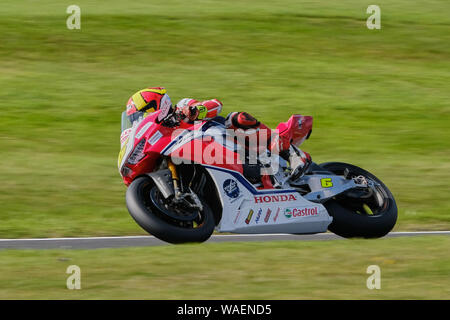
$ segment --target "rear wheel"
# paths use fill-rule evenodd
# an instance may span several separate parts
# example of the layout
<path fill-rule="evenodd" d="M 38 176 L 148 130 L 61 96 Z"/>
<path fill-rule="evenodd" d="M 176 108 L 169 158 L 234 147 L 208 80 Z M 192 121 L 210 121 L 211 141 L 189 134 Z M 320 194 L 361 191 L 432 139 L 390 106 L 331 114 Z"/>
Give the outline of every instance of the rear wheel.
<path fill-rule="evenodd" d="M 203 207 L 202 210 L 190 207 L 187 203 L 177 202 L 172 199 L 165 199 L 150 177 L 140 177 L 131 183 L 126 194 L 126 199 L 127 207 L 131 215 L 138 224 L 145 230 L 156 237 L 164 241 L 172 243 L 199 242 L 206 241 L 214 231 L 215 225 L 214 215 L 208 205 L 200 198 Z"/>
<path fill-rule="evenodd" d="M 353 165 L 339 162 L 330 162 L 319 165 L 323 168 L 337 175 L 345 176 L 350 179 L 361 179 L 366 181 L 374 186 L 370 188 L 353 189 L 337 196 L 324 203 L 329 213 L 333 218 L 332 222 L 329 226 L 329 230 L 341 236 L 349 238 L 353 237 L 372 238 L 382 237 L 392 230 L 397 220 L 397 208 L 395 200 L 392 194 L 382 181 L 368 171 Z"/>

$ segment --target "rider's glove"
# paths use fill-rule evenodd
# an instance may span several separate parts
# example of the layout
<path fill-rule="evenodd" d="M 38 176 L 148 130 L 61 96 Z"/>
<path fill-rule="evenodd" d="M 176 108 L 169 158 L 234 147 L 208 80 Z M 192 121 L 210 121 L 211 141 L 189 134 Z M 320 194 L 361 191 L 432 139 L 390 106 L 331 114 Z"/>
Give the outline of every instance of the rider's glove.
<path fill-rule="evenodd" d="M 184 107 L 183 105 L 181 112 L 183 116 L 184 116 L 186 120 L 191 122 L 194 121 L 198 118 L 199 114 L 199 110 L 197 106 L 191 106 L 185 105 Z"/>

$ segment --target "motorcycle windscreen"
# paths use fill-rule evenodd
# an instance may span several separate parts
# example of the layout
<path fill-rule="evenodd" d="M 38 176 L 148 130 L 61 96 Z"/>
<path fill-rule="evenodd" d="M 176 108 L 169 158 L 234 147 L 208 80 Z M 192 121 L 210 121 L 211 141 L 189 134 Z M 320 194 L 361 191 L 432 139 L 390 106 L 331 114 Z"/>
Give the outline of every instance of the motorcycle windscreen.
<path fill-rule="evenodd" d="M 126 111 L 122 113 L 121 120 L 121 132 L 122 132 L 132 127 L 134 122 L 139 121 L 147 116 L 148 114 L 144 112 L 134 112 L 133 114 L 127 115 Z"/>
<path fill-rule="evenodd" d="M 121 117 L 121 132 L 122 132 L 132 127 L 132 124 L 128 116 L 126 111 L 123 111 Z"/>
<path fill-rule="evenodd" d="M 127 112 L 125 111 L 123 112 L 122 113 L 121 128 L 120 132 L 124 132 L 125 130 L 129 129 L 133 126 L 133 122 L 134 122 L 145 115 L 144 114 L 143 112 L 136 112 L 131 115 L 127 115 Z"/>

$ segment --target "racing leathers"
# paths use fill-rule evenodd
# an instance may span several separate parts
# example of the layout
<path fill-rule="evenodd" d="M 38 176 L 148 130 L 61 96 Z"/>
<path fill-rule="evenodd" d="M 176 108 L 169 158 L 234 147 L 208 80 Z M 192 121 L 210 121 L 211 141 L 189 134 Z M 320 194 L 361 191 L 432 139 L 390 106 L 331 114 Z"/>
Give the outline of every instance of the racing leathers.
<path fill-rule="evenodd" d="M 298 179 L 306 170 L 311 162 L 311 158 L 309 154 L 295 147 L 285 138 L 279 135 L 273 135 L 271 129 L 257 120 L 252 116 L 245 112 L 233 112 L 228 114 L 224 122 L 226 128 L 235 130 L 249 137 L 255 134 L 258 147 L 262 145 L 272 153 L 278 153 L 284 159 L 289 162 L 291 169 L 291 179 Z M 194 99 L 186 98 L 179 101 L 176 106 L 176 111 L 182 114 L 184 121 L 209 120 L 218 117 L 222 109 L 222 104 L 218 99 L 207 100 L 200 102 Z M 270 185 L 269 179 L 263 175 L 263 185 Z"/>

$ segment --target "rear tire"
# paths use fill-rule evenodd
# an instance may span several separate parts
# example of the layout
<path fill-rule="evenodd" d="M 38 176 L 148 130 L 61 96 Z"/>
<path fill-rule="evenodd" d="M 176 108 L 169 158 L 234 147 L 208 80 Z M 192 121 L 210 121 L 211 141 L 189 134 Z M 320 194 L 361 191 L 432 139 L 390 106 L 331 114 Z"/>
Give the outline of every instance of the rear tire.
<path fill-rule="evenodd" d="M 397 220 L 397 208 L 395 200 L 392 194 L 382 181 L 366 170 L 350 164 L 337 162 L 329 162 L 319 165 L 324 169 L 338 175 L 343 175 L 346 168 L 352 173 L 357 175 L 361 175 L 374 181 L 379 184 L 379 187 L 382 191 L 384 203 L 380 211 L 372 215 L 358 213 L 347 206 L 343 202 L 336 199 L 331 199 L 323 204 L 334 219 L 327 229 L 338 235 L 347 238 L 359 237 L 362 238 L 376 238 L 383 237 L 393 229 Z M 353 201 L 348 198 L 349 204 Z"/>
<path fill-rule="evenodd" d="M 209 239 L 215 228 L 215 222 L 213 213 L 207 204 L 201 199 L 203 209 L 201 213 L 203 220 L 201 224 L 194 228 L 181 227 L 168 222 L 160 216 L 165 214 L 155 206 L 148 205 L 150 195 L 149 191 L 156 187 L 153 183 L 152 179 L 148 177 L 139 177 L 131 183 L 126 194 L 126 202 L 129 213 L 138 224 L 145 230 L 156 237 L 164 241 L 175 244 L 193 242 L 203 242 Z"/>

